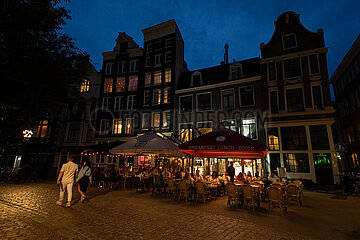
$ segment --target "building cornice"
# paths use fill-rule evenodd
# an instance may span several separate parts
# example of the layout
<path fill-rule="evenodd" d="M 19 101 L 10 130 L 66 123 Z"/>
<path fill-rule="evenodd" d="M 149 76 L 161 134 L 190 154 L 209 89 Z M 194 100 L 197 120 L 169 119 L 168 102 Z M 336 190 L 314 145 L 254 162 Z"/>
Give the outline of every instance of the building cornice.
<path fill-rule="evenodd" d="M 270 62 L 279 61 L 285 60 L 297 57 L 302 57 L 307 56 L 311 54 L 314 54 L 327 53 L 328 49 L 327 47 L 321 47 L 323 48 L 318 48 L 305 51 L 298 52 L 294 53 L 277 56 L 269 58 L 264 58 L 260 60 L 261 65 L 262 64 L 265 64 Z"/>
<path fill-rule="evenodd" d="M 331 106 L 327 106 L 326 109 L 322 110 L 305 111 L 299 112 L 293 112 L 287 113 L 289 112 L 274 114 L 267 114 L 264 116 L 273 118 L 286 117 L 292 117 L 297 116 L 312 115 L 327 114 L 331 114 L 335 113 L 336 110 Z"/>
<path fill-rule="evenodd" d="M 298 126 L 303 125 L 301 126 L 308 125 L 327 124 L 332 124 L 336 121 L 335 120 L 334 118 L 321 118 L 317 119 L 311 119 L 311 121 L 307 120 L 295 120 L 277 121 L 268 121 L 264 123 L 264 127 L 268 128 L 281 126 L 285 127 L 290 126 L 288 127 L 294 126 Z"/>
<path fill-rule="evenodd" d="M 176 94 L 188 93 L 193 92 L 201 91 L 206 90 L 213 89 L 221 87 L 229 86 L 234 85 L 251 82 L 261 80 L 261 76 L 257 76 L 253 77 L 236 80 L 223 82 L 221 83 L 214 84 L 202 86 L 189 88 L 176 90 L 175 93 Z"/>

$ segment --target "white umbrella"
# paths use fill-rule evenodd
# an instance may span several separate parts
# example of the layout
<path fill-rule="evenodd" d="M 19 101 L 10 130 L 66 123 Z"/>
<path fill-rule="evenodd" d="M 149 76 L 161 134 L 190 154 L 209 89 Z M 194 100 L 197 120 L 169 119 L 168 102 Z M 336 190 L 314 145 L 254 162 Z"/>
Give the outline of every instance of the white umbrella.
<path fill-rule="evenodd" d="M 184 154 L 179 150 L 177 145 L 172 141 L 161 137 L 154 132 L 152 131 L 147 133 L 134 139 L 120 145 L 114 148 L 110 149 L 110 153 L 115 154 L 139 155 L 148 155 L 152 154 L 166 156 L 183 156 Z"/>

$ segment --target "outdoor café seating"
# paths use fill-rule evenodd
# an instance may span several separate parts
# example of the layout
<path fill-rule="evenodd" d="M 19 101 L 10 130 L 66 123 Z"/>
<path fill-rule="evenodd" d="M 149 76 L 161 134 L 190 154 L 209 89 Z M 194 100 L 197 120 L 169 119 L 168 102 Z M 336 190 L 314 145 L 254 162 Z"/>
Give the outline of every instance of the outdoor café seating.
<path fill-rule="evenodd" d="M 270 214 L 272 210 L 275 207 L 279 207 L 282 217 L 283 215 L 284 209 L 287 214 L 287 201 L 286 192 L 283 192 L 282 189 L 276 186 L 271 186 L 268 188 L 268 192 L 269 210 Z"/>
<path fill-rule="evenodd" d="M 168 178 L 167 181 L 167 196 L 168 198 L 171 194 L 174 199 L 175 197 L 175 190 L 176 192 L 175 182 L 172 178 Z"/>
<path fill-rule="evenodd" d="M 292 200 L 297 201 L 300 206 L 302 206 L 303 200 L 303 196 L 302 191 L 300 186 L 295 183 L 291 183 L 286 186 L 286 189 L 288 200 Z"/>
<path fill-rule="evenodd" d="M 203 200 L 204 204 L 207 200 L 210 200 L 210 190 L 209 190 L 204 182 L 199 182 L 201 181 L 197 182 L 196 183 L 196 203 L 201 200 Z"/>
<path fill-rule="evenodd" d="M 238 206 L 239 202 L 239 192 L 237 186 L 233 183 L 229 183 L 227 184 L 227 188 L 228 198 L 227 205 L 231 207 L 232 206 Z"/>
<path fill-rule="evenodd" d="M 242 186 L 242 190 L 244 201 L 244 208 L 246 204 L 246 206 L 251 206 L 254 210 L 255 206 L 260 206 L 260 197 L 259 186 L 253 185 L 245 184 Z"/>
<path fill-rule="evenodd" d="M 185 200 L 185 202 L 187 202 L 190 196 L 191 192 L 189 184 L 183 179 L 181 181 L 180 179 L 179 186 L 179 192 L 178 201 L 179 201 L 184 198 Z"/>

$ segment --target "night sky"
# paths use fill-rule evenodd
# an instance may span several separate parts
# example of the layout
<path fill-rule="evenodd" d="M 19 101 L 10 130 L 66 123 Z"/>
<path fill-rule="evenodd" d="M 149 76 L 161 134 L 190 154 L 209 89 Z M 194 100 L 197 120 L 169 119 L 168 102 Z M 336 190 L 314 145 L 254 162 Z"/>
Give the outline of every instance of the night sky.
<path fill-rule="evenodd" d="M 113 50 L 118 32 L 125 32 L 132 37 L 143 48 L 143 42 L 142 29 L 146 28 L 171 19 L 175 19 L 185 43 L 185 59 L 190 70 L 213 66 L 219 64 L 223 59 L 225 42 L 229 44 L 229 59 L 240 60 L 260 56 L 260 43 L 269 41 L 274 31 L 274 22 L 280 14 L 286 11 L 293 11 L 300 14 L 300 19 L 303 25 L 312 32 L 320 28 L 324 29 L 325 42 L 329 50 L 327 55 L 328 59 L 329 76 L 331 76 L 342 59 L 360 32 L 360 16 L 359 12 L 360 0 L 346 1 L 275 1 L 261 0 L 213 1 L 209 0 L 203 1 L 180 1 L 164 0 L 158 1 L 142 0 L 109 0 L 95 1 L 74 0 L 66 5 L 71 11 L 72 18 L 64 28 L 65 32 L 76 39 L 76 45 L 90 54 L 97 70 L 102 67 L 102 52 Z"/>

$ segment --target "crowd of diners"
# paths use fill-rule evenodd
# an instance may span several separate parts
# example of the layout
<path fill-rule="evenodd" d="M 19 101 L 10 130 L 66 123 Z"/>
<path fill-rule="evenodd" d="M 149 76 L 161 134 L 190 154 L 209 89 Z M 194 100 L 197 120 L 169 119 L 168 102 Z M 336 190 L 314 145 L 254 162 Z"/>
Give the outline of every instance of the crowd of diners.
<path fill-rule="evenodd" d="M 211 175 L 201 175 L 199 170 L 196 170 L 192 175 L 187 168 L 176 168 L 158 167 L 150 167 L 135 169 L 128 167 L 111 166 L 106 169 L 103 167 L 98 167 L 92 168 L 93 180 L 92 185 L 96 187 L 123 190 L 134 188 L 140 191 L 145 191 L 150 190 L 157 185 L 166 185 L 167 179 L 179 180 L 184 179 L 188 184 L 192 186 L 197 182 L 203 182 L 210 186 L 219 188 L 219 193 L 223 192 L 227 183 L 232 182 L 237 182 L 250 183 L 253 181 L 263 181 L 266 186 L 268 186 L 273 183 L 280 181 L 278 177 L 273 173 L 267 178 L 261 177 L 259 173 L 257 172 L 252 176 L 251 172 L 244 173 L 242 172 L 235 176 L 235 169 L 233 168 L 233 164 L 230 164 L 223 175 L 220 177 L 217 171 L 213 171 Z M 165 187 L 163 191 L 167 191 Z"/>

